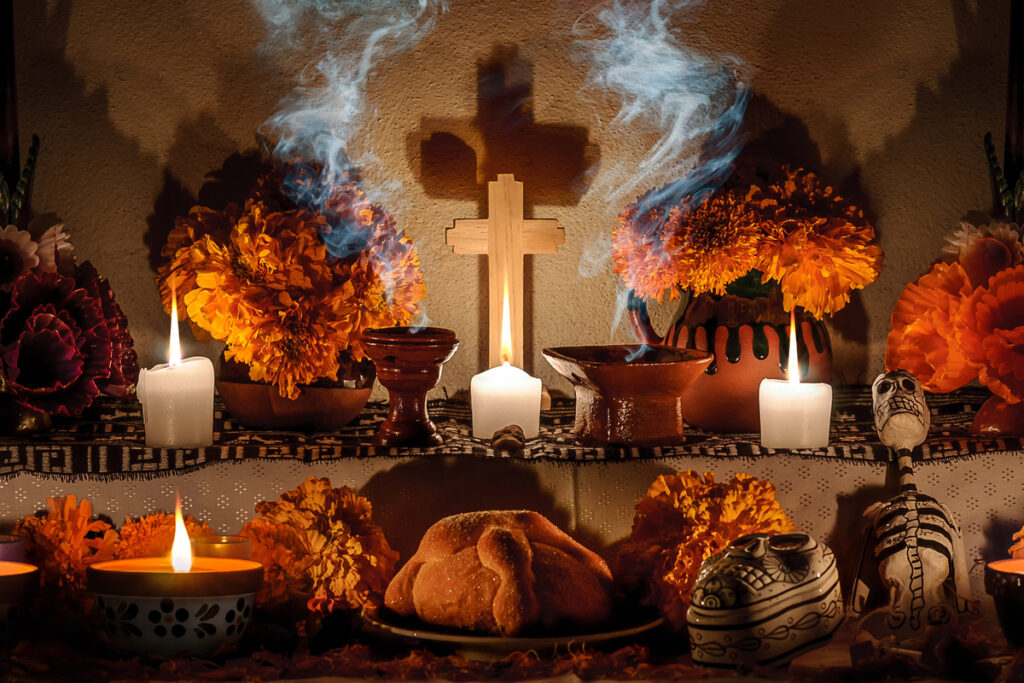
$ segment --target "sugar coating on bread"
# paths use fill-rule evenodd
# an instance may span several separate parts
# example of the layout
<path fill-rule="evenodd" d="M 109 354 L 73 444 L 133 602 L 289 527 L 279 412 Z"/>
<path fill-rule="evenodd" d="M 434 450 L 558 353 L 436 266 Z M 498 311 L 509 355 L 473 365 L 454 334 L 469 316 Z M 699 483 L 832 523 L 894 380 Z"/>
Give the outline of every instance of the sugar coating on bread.
<path fill-rule="evenodd" d="M 417 550 L 388 586 L 385 596 L 386 607 L 402 615 L 417 616 L 427 623 L 512 636 L 536 625 L 551 627 L 564 622 L 577 626 L 594 626 L 608 619 L 611 607 L 610 595 L 611 573 L 603 559 L 571 538 L 539 513 L 528 511 L 480 511 L 449 516 L 432 525 L 424 535 Z"/>

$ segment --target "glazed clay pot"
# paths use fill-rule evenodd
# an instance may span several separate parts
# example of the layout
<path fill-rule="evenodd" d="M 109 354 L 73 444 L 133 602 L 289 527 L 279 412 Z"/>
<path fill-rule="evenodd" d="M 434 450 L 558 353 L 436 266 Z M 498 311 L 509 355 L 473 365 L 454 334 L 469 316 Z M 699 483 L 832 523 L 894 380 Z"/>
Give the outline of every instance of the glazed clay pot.
<path fill-rule="evenodd" d="M 748 299 L 728 295 L 720 298 L 702 295 L 695 299 L 664 337 L 658 335 L 651 324 L 644 302 L 631 296 L 629 304 L 630 319 L 637 335 L 645 343 L 690 348 L 713 353 L 714 360 L 684 393 L 682 408 L 689 425 L 711 432 L 759 433 L 760 425 L 758 392 L 762 379 L 785 379 L 789 355 L 788 329 L 789 317 L 777 300 L 768 298 Z M 797 311 L 797 352 L 802 382 L 830 382 L 832 361 L 830 340 L 823 324 L 802 311 Z"/>
<path fill-rule="evenodd" d="M 378 430 L 375 441 L 378 445 L 389 447 L 404 446 L 438 446 L 444 441 L 427 413 L 426 393 L 437 384 L 441 376 L 443 364 L 449 360 L 458 348 L 458 340 L 451 330 L 436 328 L 393 327 L 369 330 L 363 334 L 362 344 L 376 366 L 379 381 L 389 391 L 389 414 Z"/>
<path fill-rule="evenodd" d="M 374 380 L 373 364 L 367 362 L 350 364 L 352 377 L 340 379 L 336 382 L 325 381 L 302 387 L 299 398 L 289 399 L 281 396 L 276 386 L 249 380 L 247 365 L 224 359 L 222 354 L 217 390 L 229 414 L 241 424 L 253 428 L 328 431 L 335 431 L 345 426 L 360 414 L 370 397 Z"/>
<path fill-rule="evenodd" d="M 542 353 L 555 370 L 574 385 L 576 397 L 574 434 L 581 443 L 595 445 L 652 446 L 677 444 L 683 442 L 685 409 L 681 399 L 687 386 L 701 375 L 712 359 L 708 353 L 693 350 L 662 347 L 641 347 L 637 345 L 617 345 L 613 346 L 587 346 L 544 349 Z"/>

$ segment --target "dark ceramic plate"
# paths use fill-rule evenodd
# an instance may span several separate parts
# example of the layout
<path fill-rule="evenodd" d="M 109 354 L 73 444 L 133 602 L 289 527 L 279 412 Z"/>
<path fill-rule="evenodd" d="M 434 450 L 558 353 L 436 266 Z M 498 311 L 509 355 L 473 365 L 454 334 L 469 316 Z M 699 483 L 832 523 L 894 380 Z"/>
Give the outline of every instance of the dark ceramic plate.
<path fill-rule="evenodd" d="M 533 651 L 548 653 L 571 647 L 590 646 L 620 639 L 635 637 L 658 628 L 663 622 L 663 618 L 652 611 L 633 611 L 617 615 L 606 627 L 583 633 L 538 633 L 515 637 L 504 637 L 466 631 L 427 624 L 416 618 L 404 617 L 385 609 L 373 614 L 368 613 L 363 616 L 368 625 L 387 634 L 451 648 L 469 659 L 484 660 L 500 659 L 515 651 Z"/>

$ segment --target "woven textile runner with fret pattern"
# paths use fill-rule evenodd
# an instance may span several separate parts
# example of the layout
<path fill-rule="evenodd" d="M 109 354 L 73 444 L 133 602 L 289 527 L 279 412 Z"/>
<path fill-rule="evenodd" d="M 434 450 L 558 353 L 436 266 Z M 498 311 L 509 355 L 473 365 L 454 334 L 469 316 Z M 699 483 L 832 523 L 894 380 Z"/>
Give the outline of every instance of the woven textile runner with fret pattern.
<path fill-rule="evenodd" d="M 381 449 L 373 446 L 373 436 L 386 415 L 386 403 L 370 403 L 356 422 L 333 434 L 251 430 L 235 423 L 219 403 L 215 411 L 214 446 L 200 449 L 146 449 L 140 404 L 102 400 L 84 418 L 63 420 L 51 432 L 28 439 L 0 438 L 0 479 L 26 471 L 50 476 L 143 477 L 190 470 L 218 462 L 251 459 L 294 459 L 310 462 L 352 457 L 396 457 L 453 455 L 494 456 L 488 442 L 471 437 L 470 407 L 462 401 L 431 400 L 428 410 L 445 438 L 443 446 L 427 449 Z M 685 442 L 677 446 L 646 449 L 582 446 L 573 439 L 574 401 L 562 399 L 542 415 L 540 437 L 527 443 L 523 459 L 547 459 L 570 462 L 654 458 L 677 456 L 756 457 L 788 452 L 762 448 L 756 435 L 722 435 L 687 429 Z M 929 396 L 933 417 L 930 437 L 921 450 L 921 458 L 931 460 L 967 456 L 988 452 L 1022 451 L 1021 438 L 976 438 L 967 432 L 977 408 L 990 396 L 985 390 L 967 389 L 952 394 Z M 887 460 L 890 456 L 877 439 L 872 422 L 870 390 L 864 387 L 836 388 L 830 446 L 824 449 L 793 451 L 800 456 L 860 460 Z"/>

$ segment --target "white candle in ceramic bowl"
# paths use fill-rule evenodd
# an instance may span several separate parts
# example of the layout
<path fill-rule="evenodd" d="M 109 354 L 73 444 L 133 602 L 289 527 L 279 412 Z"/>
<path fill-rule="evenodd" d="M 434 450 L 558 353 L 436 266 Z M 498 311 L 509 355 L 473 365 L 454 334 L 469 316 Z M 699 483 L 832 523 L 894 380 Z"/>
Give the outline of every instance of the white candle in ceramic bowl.
<path fill-rule="evenodd" d="M 791 313 L 790 335 L 787 380 L 763 379 L 759 389 L 759 401 L 761 436 L 761 445 L 768 448 L 785 448 L 789 449 L 820 448 L 828 446 L 832 400 L 832 386 L 824 383 L 800 383 L 795 327 L 795 315 Z"/>
<path fill-rule="evenodd" d="M 172 294 L 171 326 L 168 363 L 141 370 L 138 385 L 138 396 L 142 404 L 147 447 L 156 448 L 199 448 L 213 443 L 214 370 L 212 362 L 206 357 L 193 357 L 182 360 L 178 331 L 177 308 Z"/>
<path fill-rule="evenodd" d="M 490 439 L 495 432 L 511 425 L 518 425 L 523 431 L 526 438 L 536 438 L 539 433 L 539 419 L 542 390 L 541 380 L 512 365 L 511 332 L 508 292 L 506 287 L 503 306 L 501 355 L 503 361 L 502 365 L 475 375 L 471 380 L 472 425 L 474 437 Z"/>

